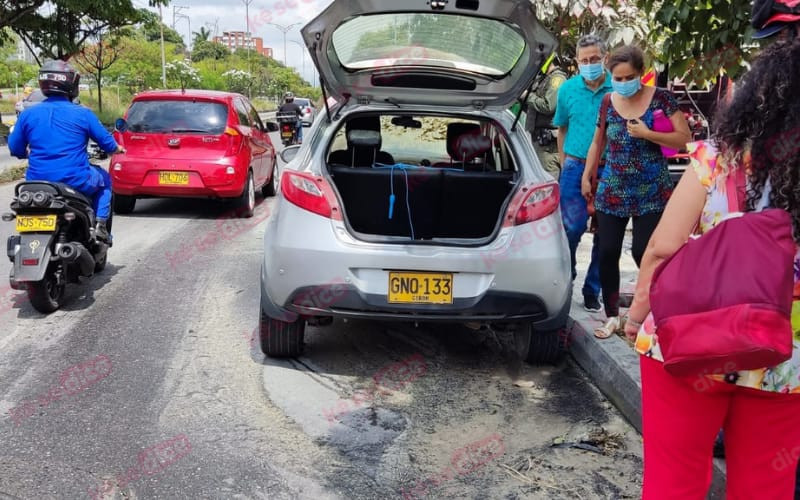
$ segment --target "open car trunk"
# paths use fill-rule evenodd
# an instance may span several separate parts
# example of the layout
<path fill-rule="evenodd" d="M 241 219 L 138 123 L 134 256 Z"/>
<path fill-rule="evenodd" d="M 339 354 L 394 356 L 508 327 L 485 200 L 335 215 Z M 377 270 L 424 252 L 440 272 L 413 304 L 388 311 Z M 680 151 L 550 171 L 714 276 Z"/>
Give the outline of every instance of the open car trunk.
<path fill-rule="evenodd" d="M 443 240 L 459 240 L 450 243 L 481 244 L 497 232 L 518 178 L 506 141 L 492 124 L 429 117 L 419 120 L 408 116 L 380 117 L 382 125 L 383 145 L 363 141 L 365 124 L 374 123 L 377 117 L 351 120 L 343 128 L 347 137 L 346 149 L 332 151 L 328 157 L 328 168 L 343 205 L 344 217 L 351 230 L 361 239 L 397 242 Z M 425 130 L 403 127 L 410 121 L 425 122 Z M 400 130 L 392 137 L 391 122 L 398 120 Z M 429 141 L 423 141 L 419 135 L 428 137 Z M 441 130 L 445 128 L 446 144 Z"/>

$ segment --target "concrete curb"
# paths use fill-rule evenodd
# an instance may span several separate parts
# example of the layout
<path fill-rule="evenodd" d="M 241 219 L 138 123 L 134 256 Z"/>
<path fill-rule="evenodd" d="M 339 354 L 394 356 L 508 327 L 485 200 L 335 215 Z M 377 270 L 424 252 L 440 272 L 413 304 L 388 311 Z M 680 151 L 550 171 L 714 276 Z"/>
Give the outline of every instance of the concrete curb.
<path fill-rule="evenodd" d="M 571 317 L 568 326 L 571 338 L 571 354 L 581 368 L 587 372 L 595 384 L 637 430 L 641 434 L 641 382 L 639 368 L 639 356 L 628 343 L 616 334 L 607 339 L 597 339 L 593 333 L 595 327 L 603 325 L 604 319 L 602 313 L 593 314 L 584 310 L 582 304 L 573 300 Z M 714 459 L 714 475 L 707 499 L 725 499 L 725 461 L 720 459 Z"/>

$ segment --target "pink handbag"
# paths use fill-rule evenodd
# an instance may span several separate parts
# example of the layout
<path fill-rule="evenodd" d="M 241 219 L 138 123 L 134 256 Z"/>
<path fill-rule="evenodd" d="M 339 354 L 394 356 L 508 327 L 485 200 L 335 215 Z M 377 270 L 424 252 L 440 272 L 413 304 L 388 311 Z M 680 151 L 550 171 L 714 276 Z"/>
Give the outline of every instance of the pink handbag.
<path fill-rule="evenodd" d="M 663 356 L 665 370 L 676 376 L 722 374 L 774 366 L 789 359 L 792 353 L 791 311 L 793 298 L 793 266 L 796 248 L 792 233 L 792 219 L 786 211 L 779 209 L 766 209 L 759 212 L 751 212 L 723 221 L 697 239 L 691 239 L 655 270 L 650 291 L 651 309 L 655 320 L 657 341 Z M 728 177 L 726 187 L 730 213 L 744 211 L 744 196 L 745 174 L 737 168 Z"/>
<path fill-rule="evenodd" d="M 654 120 L 652 130 L 656 132 L 662 132 L 666 133 L 673 132 L 674 128 L 670 120 L 661 109 L 657 109 L 653 112 Z M 680 151 L 663 146 L 661 146 L 662 154 L 666 157 L 671 157 L 677 155 Z"/>

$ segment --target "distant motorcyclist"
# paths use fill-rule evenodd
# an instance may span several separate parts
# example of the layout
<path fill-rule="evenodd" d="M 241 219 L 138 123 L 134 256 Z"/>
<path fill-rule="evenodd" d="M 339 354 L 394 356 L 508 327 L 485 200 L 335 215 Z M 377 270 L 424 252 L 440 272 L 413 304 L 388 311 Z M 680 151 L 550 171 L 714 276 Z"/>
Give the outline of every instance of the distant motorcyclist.
<path fill-rule="evenodd" d="M 107 153 L 125 153 L 122 149 L 89 108 L 73 104 L 72 100 L 78 96 L 80 75 L 71 65 L 62 60 L 46 61 L 39 71 L 39 85 L 46 98 L 42 103 L 21 113 L 8 143 L 11 154 L 21 159 L 28 158 L 26 181 L 44 181 L 65 183 L 92 200 L 97 221 L 95 234 L 98 240 L 111 242 L 106 223 L 111 213 L 112 190 L 110 177 L 107 171 L 89 163 L 87 145 L 90 137 Z"/>
<path fill-rule="evenodd" d="M 303 113 L 301 107 L 294 102 L 294 94 L 291 92 L 286 92 L 284 96 L 285 103 L 281 105 L 278 112 L 283 115 L 291 115 L 293 114 L 297 116 L 296 128 L 298 143 L 302 143 L 302 122 L 301 118 Z"/>

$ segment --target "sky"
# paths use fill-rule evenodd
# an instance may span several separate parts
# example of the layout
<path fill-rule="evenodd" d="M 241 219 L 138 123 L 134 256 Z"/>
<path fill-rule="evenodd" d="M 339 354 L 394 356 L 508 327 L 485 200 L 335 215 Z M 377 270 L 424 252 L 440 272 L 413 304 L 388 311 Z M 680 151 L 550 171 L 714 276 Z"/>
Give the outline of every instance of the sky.
<path fill-rule="evenodd" d="M 275 24 L 286 26 L 301 22 L 286 33 L 286 56 L 288 65 L 294 68 L 310 83 L 315 74 L 313 64 L 303 43 L 299 30 L 308 22 L 324 10 L 333 0 L 250 0 L 249 15 L 251 22 L 250 29 L 254 36 L 264 38 L 264 47 L 271 47 L 275 58 L 283 63 L 284 55 L 284 35 L 277 27 L 257 21 L 269 19 Z M 163 9 L 164 22 L 171 27 L 173 23 L 173 12 L 175 12 L 175 28 L 184 38 L 188 45 L 191 41 L 191 32 L 196 32 L 202 26 L 220 35 L 225 31 L 245 31 L 247 26 L 246 8 L 243 0 L 172 0 L 169 6 Z M 146 7 L 146 0 L 134 0 L 134 4 L 140 7 Z"/>

